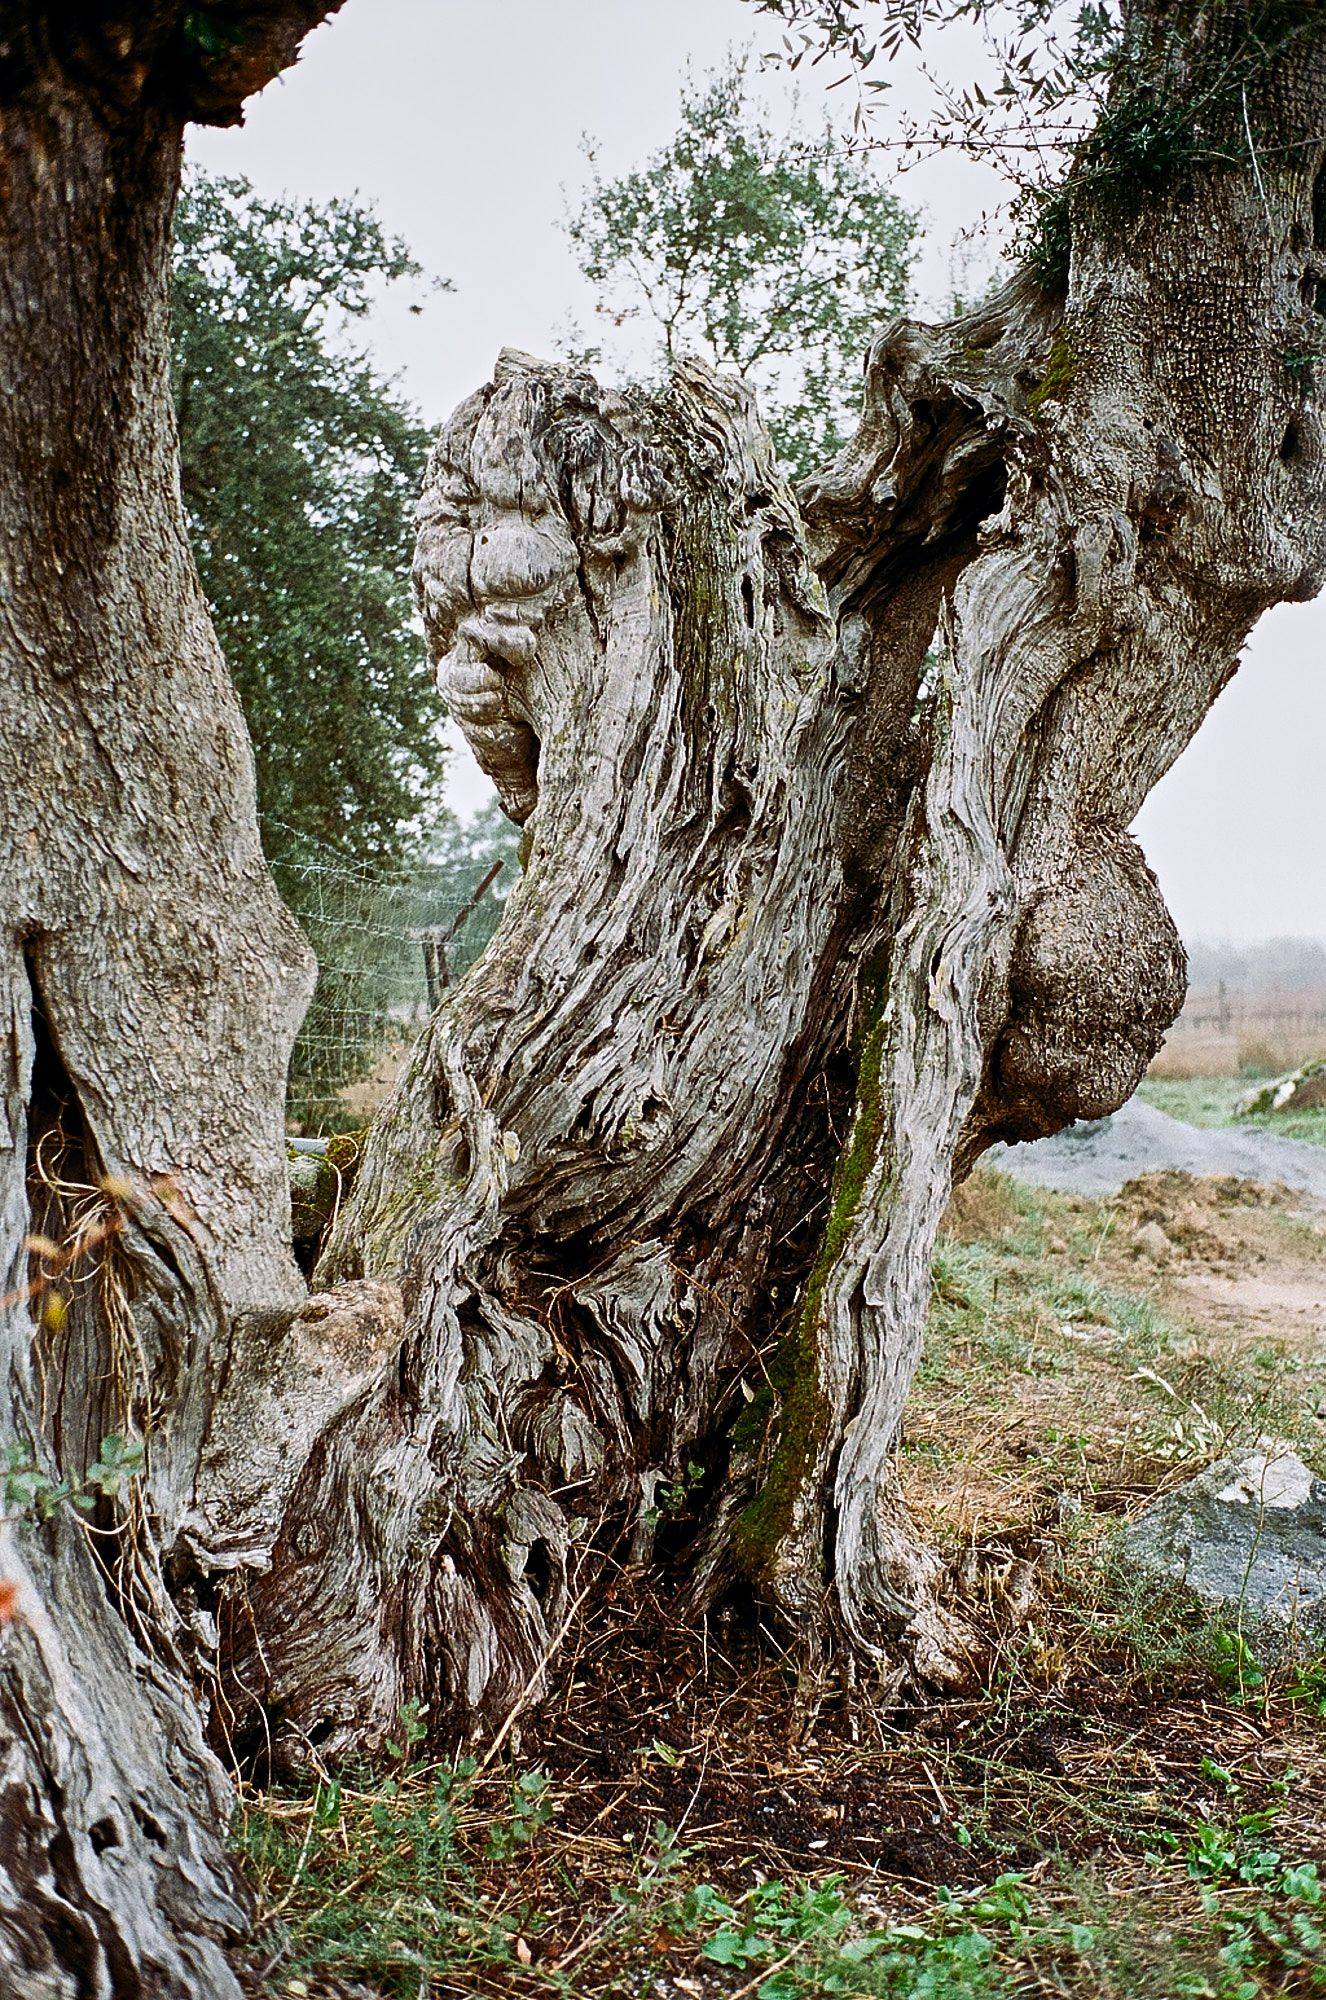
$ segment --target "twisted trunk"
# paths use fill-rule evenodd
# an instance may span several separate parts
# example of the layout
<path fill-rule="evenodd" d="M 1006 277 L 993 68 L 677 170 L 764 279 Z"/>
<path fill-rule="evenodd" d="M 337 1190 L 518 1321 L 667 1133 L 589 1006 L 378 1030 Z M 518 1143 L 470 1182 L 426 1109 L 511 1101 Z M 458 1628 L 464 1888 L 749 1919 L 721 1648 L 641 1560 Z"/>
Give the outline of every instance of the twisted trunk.
<path fill-rule="evenodd" d="M 416 576 L 442 686 L 530 844 L 526 878 L 487 957 L 436 1017 L 381 1118 L 321 1274 L 400 1279 L 407 1316 L 399 1362 L 310 1462 L 267 1576 L 247 1583 L 232 1642 L 257 1729 L 338 1746 L 387 1733 L 401 1699 L 423 1700 L 436 1720 L 502 1714 L 531 1691 L 606 1540 L 649 1551 L 660 1495 L 686 1494 L 696 1541 L 666 1547 L 695 1604 L 742 1581 L 769 1599 L 809 1650 L 943 1680 L 963 1671 L 965 1638 L 905 1517 L 893 1456 L 926 1314 L 932 1238 L 953 1182 L 993 1140 L 1032 1137 L 1125 1101 L 1183 999 L 1183 950 L 1128 826 L 1227 678 L 1260 611 L 1319 587 L 1326 547 L 1316 384 L 1284 358 L 1318 339 L 1321 141 L 1243 165 L 1178 178 L 1137 208 L 1117 186 L 1078 194 L 1066 294 L 1019 279 L 980 313 L 944 330 L 899 323 L 875 344 L 858 438 L 795 502 L 778 481 L 753 409 L 739 387 L 690 367 L 657 399 L 610 396 L 581 373 L 510 355 L 446 430 L 429 473 Z M 1260 129 L 1310 131 L 1323 80 L 1317 42 L 1253 106 Z"/>
<path fill-rule="evenodd" d="M 1138 1082 L 1183 998 L 1184 953 L 1128 825 L 1232 672 L 1251 624 L 1271 603 L 1317 590 L 1326 560 L 1320 413 L 1314 374 L 1323 263 L 1321 38 L 1303 37 L 1261 77 L 1228 156 L 1147 192 L 1086 180 L 1073 198 L 1071 267 L 1062 293 L 1021 277 L 987 307 L 947 329 L 898 323 L 875 344 L 857 439 L 794 500 L 779 483 L 753 409 L 738 386 L 687 367 L 660 398 L 614 397 L 582 373 L 511 354 L 446 429 L 428 476 L 416 579 L 442 686 L 529 844 L 526 878 L 487 957 L 435 1018 L 380 1120 L 319 1280 L 398 1278 L 407 1315 L 399 1362 L 309 1464 L 267 1576 L 250 1582 L 232 1640 L 258 1728 L 336 1746 L 385 1734 L 402 1698 L 423 1700 L 436 1722 L 499 1716 L 530 1693 L 605 1545 L 649 1552 L 663 1493 L 701 1525 L 687 1548 L 670 1525 L 665 1553 L 693 1603 L 753 1585 L 813 1656 L 941 1680 L 964 1672 L 967 1638 L 906 1518 L 893 1458 L 924 1325 L 933 1235 L 953 1183 L 994 1139 L 1025 1139 L 1118 1107 Z M 1253 169 L 1242 127 L 1281 139 Z"/>

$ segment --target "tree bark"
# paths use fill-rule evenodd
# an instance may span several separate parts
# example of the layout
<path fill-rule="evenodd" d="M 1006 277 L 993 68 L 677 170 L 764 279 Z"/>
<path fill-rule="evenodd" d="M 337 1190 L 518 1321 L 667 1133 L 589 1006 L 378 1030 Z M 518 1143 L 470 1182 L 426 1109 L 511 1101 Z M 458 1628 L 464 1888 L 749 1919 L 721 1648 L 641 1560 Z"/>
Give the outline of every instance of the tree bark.
<path fill-rule="evenodd" d="M 1186 965 L 1171 919 L 1127 828 L 1234 671 L 1250 627 L 1274 602 L 1315 596 L 1326 573 L 1326 496 L 1317 369 L 1326 231 L 1321 113 L 1326 106 L 1326 45 L 1307 19 L 1201 135 L 1224 153 L 1217 168 L 1182 167 L 1144 194 L 1117 179 L 1087 184 L 1072 203 L 1072 252 L 1066 298 L 1052 331 L 1017 284 L 986 313 L 939 334 L 890 336 L 870 359 L 867 400 L 889 410 L 803 498 L 823 574 L 860 535 L 863 511 L 906 484 L 945 416 L 956 429 L 939 474 L 941 507 L 996 439 L 999 495 L 941 606 L 928 764 L 887 879 L 899 918 L 888 937 L 886 982 L 856 1135 L 870 1163 L 805 1336 L 822 1402 L 817 1438 L 776 1563 L 776 1591 L 807 1614 L 806 1582 L 828 1567 L 841 1629 L 857 1656 L 882 1657 L 903 1620 L 920 1640 L 919 1664 L 942 1635 L 916 1619 L 925 1597 L 899 1510 L 893 1455 L 924 1326 L 931 1243 L 952 1183 L 993 1140 L 1031 1138 L 1114 1109 L 1132 1092 L 1183 998 Z M 1172 40 L 1157 9 L 1155 66 L 1173 65 L 1166 87 L 1202 103 L 1213 70 L 1236 59 L 1251 10 L 1214 7 L 1191 42 Z"/>
<path fill-rule="evenodd" d="M 238 116 L 239 93 L 268 79 L 326 7 L 215 8 L 209 26 L 222 51 L 213 63 L 195 9 L 142 6 L 101 28 L 80 9 L 0 8 L 0 558 L 3 1097 L 0 1442 L 29 1483 L 8 1493 L 0 1538 L 0 1987 L 17 1997 L 238 1994 L 223 1948 L 245 1927 L 244 1895 L 225 1849 L 230 1787 L 204 1737 L 196 1690 L 214 1671 L 210 1568 L 235 1556 L 205 1548 L 198 1494 L 212 1411 L 251 1320 L 294 1310 L 303 1291 L 291 1257 L 282 1111 L 286 1058 L 312 983 L 312 957 L 266 875 L 257 838 L 250 749 L 194 572 L 179 496 L 166 334 L 170 231 L 186 115 Z M 47 1521 L 23 1496 L 38 1481 L 81 1485 L 109 1433 L 143 1441 L 144 1471 L 86 1515 L 57 1499 Z"/>
<path fill-rule="evenodd" d="M 1326 280 L 1322 42 L 1302 37 L 1245 97 L 1225 151 L 1148 189 L 1079 184 L 1066 288 L 1019 280 L 955 327 L 896 324 L 873 347 L 858 437 L 793 497 L 742 385 L 685 366 L 660 396 L 609 394 L 582 372 L 510 354 L 446 429 L 429 470 L 416 572 L 429 643 L 455 710 L 528 840 L 526 875 L 487 954 L 441 1005 L 376 1128 L 308 1299 L 291 1260 L 280 1112 L 283 1071 L 311 968 L 260 863 L 247 746 L 192 573 L 176 490 L 164 342 L 167 235 L 184 116 L 230 117 L 323 9 L 235 4 L 219 53 L 198 43 L 196 10 L 150 7 L 127 41 L 0 17 L 6 174 L 0 493 L 8 868 L 3 1430 L 39 1478 L 85 1480 L 109 1431 L 144 1439 L 145 1473 L 90 1514 L 11 1508 L 0 1575 L 3 1786 L 0 1964 L 16 1994 L 224 1994 L 242 1904 L 221 1847 L 226 1787 L 198 1720 L 220 1659 L 212 1741 L 278 1768 L 380 1744 L 415 1700 L 440 1734 L 494 1723 L 534 1697 L 569 1620 L 611 1556 L 666 1562 L 693 1606 L 743 1592 L 784 1619 L 811 1665 L 943 1681 L 965 1670 L 968 1638 L 905 1514 L 893 1454 L 924 1322 L 932 1235 L 952 1183 L 988 1145 L 1108 1110 L 1129 1094 L 1182 998 L 1182 950 L 1127 825 L 1231 672 L 1249 626 L 1271 602 L 1316 591 L 1326 565 L 1318 354 Z M 1211 6 L 1217 38 L 1241 10 Z"/>

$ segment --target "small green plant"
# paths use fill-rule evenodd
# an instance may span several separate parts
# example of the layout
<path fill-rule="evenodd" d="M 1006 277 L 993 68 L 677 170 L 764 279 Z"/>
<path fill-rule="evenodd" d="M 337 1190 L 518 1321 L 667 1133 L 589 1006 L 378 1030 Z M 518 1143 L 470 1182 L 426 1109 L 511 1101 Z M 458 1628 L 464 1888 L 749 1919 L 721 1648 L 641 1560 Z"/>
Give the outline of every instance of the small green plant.
<path fill-rule="evenodd" d="M 1266 1670 L 1252 1649 L 1242 1631 L 1217 1628 L 1212 1635 L 1212 1666 L 1217 1683 L 1228 1699 L 1241 1705 L 1260 1700 L 1267 1683 Z"/>
<path fill-rule="evenodd" d="M 506 1860 L 519 1848 L 527 1846 L 553 1816 L 547 1775 L 540 1770 L 530 1770 L 517 1776 L 512 1784 L 507 1817 L 493 1821 L 488 1830 L 485 1851 L 491 1860 Z"/>
<path fill-rule="evenodd" d="M 111 1500 L 121 1500 L 132 1480 L 144 1470 L 145 1448 L 141 1441 L 128 1439 L 118 1433 L 110 1433 L 102 1440 L 97 1457 L 81 1479 L 52 1473 L 40 1466 L 28 1446 L 14 1440 L 0 1451 L 0 1500 L 5 1520 L 29 1518 L 47 1522 L 65 1505 L 85 1514 L 93 1511 L 98 1496 Z"/>
<path fill-rule="evenodd" d="M 415 1748 L 426 1739 L 428 1733 L 426 1719 L 428 1707 L 417 1699 L 411 1699 L 401 1706 L 397 1716 L 401 1731 L 399 1739 L 388 1739 L 385 1746 L 391 1756 L 401 1762 L 409 1760 Z"/>
<path fill-rule="evenodd" d="M 679 1832 L 662 1820 L 656 1820 L 652 1827 L 649 1842 L 642 1849 L 638 1859 L 635 1879 L 630 1885 L 614 1887 L 611 1900 L 624 1910 L 638 1910 L 654 1904 L 663 1892 L 676 1881 L 692 1858 L 692 1850 L 682 1844 Z M 687 1890 L 687 1897 L 716 1898 L 716 1893 L 706 1888 Z M 696 1927 L 678 1918 L 679 1926 L 690 1929 Z"/>
<path fill-rule="evenodd" d="M 1306 389 L 1312 388 L 1315 365 L 1322 357 L 1321 349 L 1313 348 L 1303 350 L 1293 349 L 1285 351 L 1284 360 L 1286 371 L 1297 384 Z"/>
<path fill-rule="evenodd" d="M 914 1995 L 919 2000 L 991 2000 L 1013 1990 L 997 1962 L 995 1944 L 977 1924 L 988 1918 L 1001 1925 L 1018 1904 L 1015 1877 L 999 1878 L 985 1902 L 969 1908 L 961 1897 L 942 1897 L 934 1924 L 906 1923 L 876 1929 L 864 1925 L 840 1875 L 813 1882 L 770 1880 L 733 1902 L 707 1882 L 692 1886 L 664 1912 L 666 1921 L 680 1933 L 701 1938 L 700 1957 L 706 1964 L 749 1974 L 749 1988 L 764 2000 L 809 2000 L 818 1995 Z"/>
<path fill-rule="evenodd" d="M 671 1481 L 661 1482 L 656 1490 L 656 1513 L 676 1512 L 684 1507 L 705 1479 L 705 1467 L 692 1460 L 688 1460 L 683 1475 Z"/>
<path fill-rule="evenodd" d="M 1313 1715 L 1326 1719 L 1326 1654 L 1293 1669 L 1281 1691 L 1287 1700 L 1304 1706 Z"/>
<path fill-rule="evenodd" d="M 131 1481 L 142 1472 L 145 1459 L 145 1447 L 141 1441 L 127 1439 L 119 1433 L 111 1433 L 102 1440 L 97 1459 L 88 1469 L 84 1484 L 108 1499 L 120 1500 Z"/>
<path fill-rule="evenodd" d="M 238 1841 L 265 1915 L 266 1934 L 297 1979 L 330 1971 L 359 1980 L 395 2000 L 414 2000 L 440 1980 L 505 1982 L 512 1968 L 528 1962 L 528 1940 L 540 1928 L 538 1911 L 488 1891 L 553 1814 L 548 1779 L 539 1771 L 513 1778 L 506 1801 L 486 1814 L 474 1759 L 432 1768 L 400 1759 L 397 1775 L 377 1782 L 364 1770 L 322 1780 L 303 1798 L 269 1794 L 249 1800 L 236 1825 Z M 402 1718 L 402 1734 L 409 1740 L 422 1712 Z"/>

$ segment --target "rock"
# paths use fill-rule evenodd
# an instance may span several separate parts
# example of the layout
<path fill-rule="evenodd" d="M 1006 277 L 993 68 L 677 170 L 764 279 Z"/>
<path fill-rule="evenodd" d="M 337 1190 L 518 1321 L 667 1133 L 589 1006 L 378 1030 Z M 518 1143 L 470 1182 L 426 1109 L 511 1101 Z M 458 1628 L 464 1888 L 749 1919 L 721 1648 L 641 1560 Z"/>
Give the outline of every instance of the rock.
<path fill-rule="evenodd" d="M 1158 1499 L 1122 1531 L 1121 1552 L 1125 1563 L 1180 1585 L 1226 1625 L 1250 1632 L 1260 1626 L 1265 1639 L 1313 1656 L 1326 1644 L 1326 1485 L 1286 1443 L 1262 1439 L 1256 1448 L 1230 1455 Z"/>
<path fill-rule="evenodd" d="M 1153 1220 L 1148 1220 L 1137 1229 L 1132 1240 L 1137 1251 L 1157 1263 L 1167 1262 L 1173 1254 L 1173 1245 L 1161 1226 Z"/>
<path fill-rule="evenodd" d="M 291 1188 L 292 1236 L 297 1249 L 308 1250 L 315 1248 L 336 1210 L 350 1189 L 362 1149 L 363 1133 L 352 1133 L 312 1139 L 288 1139 L 287 1156 Z"/>
<path fill-rule="evenodd" d="M 1326 1058 L 1317 1058 L 1279 1077 L 1258 1083 L 1236 1100 L 1235 1116 L 1239 1118 L 1288 1110 L 1319 1109 L 1326 1106 Z"/>
<path fill-rule="evenodd" d="M 327 1223 L 335 1203 L 338 1189 L 338 1177 L 326 1157 L 323 1142 L 287 1142 L 287 1157 L 291 1189 L 292 1235 L 296 1244 L 306 1244 L 315 1241 Z"/>

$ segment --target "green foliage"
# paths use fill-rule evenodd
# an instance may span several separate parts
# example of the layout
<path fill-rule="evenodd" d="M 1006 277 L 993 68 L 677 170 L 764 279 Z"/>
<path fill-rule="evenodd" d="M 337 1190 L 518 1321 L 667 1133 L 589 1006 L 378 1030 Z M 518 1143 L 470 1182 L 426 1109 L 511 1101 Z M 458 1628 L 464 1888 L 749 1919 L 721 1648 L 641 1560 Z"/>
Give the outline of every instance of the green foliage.
<path fill-rule="evenodd" d="M 319 204 L 261 198 L 245 180 L 187 176 L 176 221 L 172 340 L 183 493 L 202 581 L 253 740 L 261 811 L 287 841 L 292 830 L 360 863 L 402 860 L 437 809 L 443 759 L 440 714 L 408 594 L 413 512 L 428 440 L 417 416 L 348 336 L 385 287 L 421 277 L 404 244 L 386 234 L 374 213 L 347 199 Z"/>
<path fill-rule="evenodd" d="M 1070 247 L 1069 195 L 1086 192 L 1102 211 L 1126 212 L 1189 170 L 1219 166 L 1260 178 L 1259 151 L 1282 156 L 1288 133 L 1259 129 L 1248 108 L 1262 96 L 1265 82 L 1296 43 L 1320 44 L 1326 24 L 1319 0 L 1253 0 L 1231 7 L 1218 0 L 1189 0 L 1172 7 L 1129 8 L 1119 0 L 1087 0 L 1067 10 L 1048 0 L 749 0 L 755 11 L 782 23 L 781 46 L 769 55 L 795 71 L 802 63 L 834 58 L 857 83 L 856 125 L 864 136 L 880 96 L 891 88 L 889 65 L 905 45 L 924 53 L 933 90 L 927 106 L 894 112 L 895 142 L 914 158 L 951 147 L 999 167 L 1015 192 L 1016 245 L 1023 260 L 1046 285 L 1058 289 L 1067 277 Z M 963 26 L 962 63 L 944 74 L 933 47 L 940 30 Z M 971 76 L 970 31 L 975 28 L 985 47 L 982 79 Z"/>
<path fill-rule="evenodd" d="M 427 1739 L 426 1706 L 416 1698 L 405 1702 L 397 1713 L 401 1732 L 399 1740 L 387 1739 L 386 1748 L 391 1756 L 402 1762 L 408 1762 L 415 1748 Z"/>
<path fill-rule="evenodd" d="M 880 323 L 903 308 L 912 253 L 913 218 L 826 122 L 811 133 L 794 118 L 788 130 L 777 132 L 752 95 L 747 61 L 735 59 L 706 79 L 686 81 L 675 138 L 637 170 L 612 181 L 595 174 L 588 193 L 567 224 L 582 271 L 599 291 L 598 315 L 614 329 L 644 318 L 660 339 L 663 362 L 690 351 L 737 370 L 757 388 L 779 451 L 792 471 L 802 473 L 838 448 L 852 415 L 861 356 Z"/>
<path fill-rule="evenodd" d="M 140 1441 L 127 1439 L 119 1433 L 111 1433 L 103 1439 L 96 1460 L 88 1467 L 84 1484 L 105 1498 L 120 1499 L 128 1484 L 143 1471 L 146 1450 Z"/>
<path fill-rule="evenodd" d="M 121 1500 L 130 1482 L 142 1472 L 145 1460 L 144 1444 L 113 1432 L 102 1440 L 98 1454 L 82 1478 L 50 1473 L 40 1466 L 27 1446 L 15 1440 L 0 1449 L 0 1518 L 48 1520 L 65 1504 L 84 1514 L 94 1510 L 97 1498 Z"/>
<path fill-rule="evenodd" d="M 541 1828 L 548 1824 L 552 1814 L 548 1778 L 540 1770 L 522 1772 L 513 1779 L 506 1813 L 494 1817 L 488 1828 L 485 1850 L 487 1859 L 498 1861 L 507 1859 L 518 1849 L 531 1843 Z"/>
<path fill-rule="evenodd" d="M 1214 1677 L 1226 1699 L 1235 1705 L 1265 1711 L 1273 1701 L 1301 1705 L 1311 1714 L 1326 1718 L 1326 1653 L 1304 1661 L 1291 1654 L 1275 1662 L 1262 1658 L 1241 1630 L 1230 1631 L 1216 1625 L 1210 1633 L 1210 1665 Z"/>
<path fill-rule="evenodd" d="M 203 584 L 253 740 L 265 847 L 282 894 L 305 928 L 319 960 L 320 984 L 292 1060 L 290 1115 L 307 1129 L 345 1122 L 339 1096 L 393 1052 L 427 1007 L 419 931 L 447 928 L 494 858 L 514 849 L 516 833 L 495 809 L 465 829 L 441 806 L 442 720 L 409 590 L 414 508 L 429 443 L 425 427 L 352 337 L 385 288 L 420 281 L 419 266 L 371 211 L 348 199 L 319 204 L 260 198 L 246 181 L 193 174 L 186 179 L 176 224 L 172 343 L 184 496 Z M 453 974 L 471 962 L 497 922 L 501 901 L 486 898 L 449 954 Z"/>
<path fill-rule="evenodd" d="M 475 1964 L 510 1964 L 512 1935 L 508 1925 L 485 1914 L 457 1838 L 457 1812 L 473 1771 L 473 1766 L 434 1770 L 422 1781 L 387 1783 L 367 1792 L 335 1780 L 318 1785 L 309 1808 L 290 1809 L 275 1796 L 245 1813 L 239 1828 L 242 1852 L 260 1888 L 291 1905 L 287 1937 L 290 1967 L 371 1980 L 382 1993 L 415 1998 L 428 1974 Z"/>
<path fill-rule="evenodd" d="M 599 1895 L 601 1914 L 572 1941 L 545 1913 L 513 1876 L 513 1865 L 538 1841 L 548 1848 L 542 1866 L 584 1865 L 573 1838 L 560 1865 L 551 1788 L 539 1770 L 506 1780 L 504 1804 L 495 1773 L 481 1792 L 474 1762 L 426 1769 L 373 1789 L 324 1779 L 309 1798 L 255 1801 L 241 1821 L 241 1845 L 262 1899 L 276 1917 L 264 1943 L 276 1943 L 284 1972 L 371 1980 L 384 1995 L 499 1989 L 564 1997 L 675 1990 L 754 1995 L 760 2000 L 822 2000 L 822 1996 L 860 1996 L 862 2000 L 1003 2000 L 1034 1991 L 1091 2000 L 1251 2000 L 1274 1991 L 1321 1992 L 1323 1888 L 1316 1863 L 1288 1858 L 1276 1836 L 1277 1802 L 1249 1809 L 1232 1773 L 1206 1758 L 1203 1772 L 1225 1803 L 1152 1829 L 1123 1895 L 1090 1873 L 1076 1875 L 1050 1854 L 1033 1872 L 1004 1869 L 974 1888 L 937 1888 L 928 1903 L 912 1896 L 905 1920 L 885 1916 L 876 1893 L 860 1898 L 842 1875 L 756 1877 L 747 1888 L 706 1878 L 701 1851 L 660 1820 L 641 1841 L 626 1881 L 581 1883 L 580 1896 Z"/>

